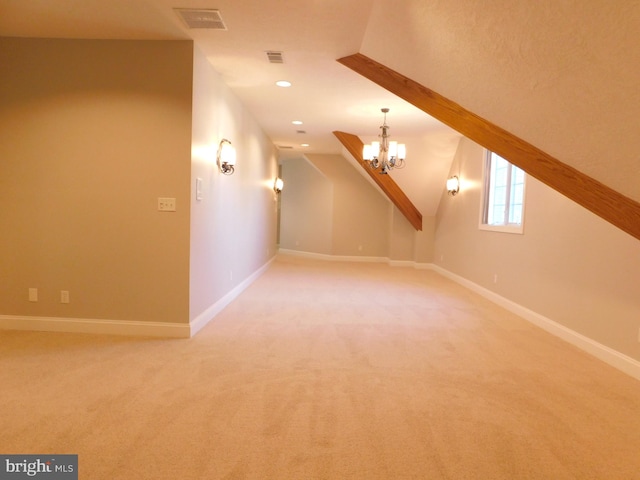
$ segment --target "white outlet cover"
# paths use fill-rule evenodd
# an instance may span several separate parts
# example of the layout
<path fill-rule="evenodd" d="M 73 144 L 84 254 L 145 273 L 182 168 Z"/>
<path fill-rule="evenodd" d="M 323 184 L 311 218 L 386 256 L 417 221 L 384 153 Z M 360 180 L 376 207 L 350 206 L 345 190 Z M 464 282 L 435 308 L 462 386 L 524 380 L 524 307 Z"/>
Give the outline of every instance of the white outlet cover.
<path fill-rule="evenodd" d="M 159 197 L 158 200 L 158 210 L 161 211 L 172 211 L 170 212 L 176 211 L 176 200 L 175 198 L 165 197 Z"/>

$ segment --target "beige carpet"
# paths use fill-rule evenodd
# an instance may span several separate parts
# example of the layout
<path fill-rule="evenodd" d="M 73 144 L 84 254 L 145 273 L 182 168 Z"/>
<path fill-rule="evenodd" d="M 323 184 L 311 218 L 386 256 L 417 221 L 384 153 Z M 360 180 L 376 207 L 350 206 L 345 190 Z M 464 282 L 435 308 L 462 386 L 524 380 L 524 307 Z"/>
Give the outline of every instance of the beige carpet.
<path fill-rule="evenodd" d="M 256 282 L 192 340 L 156 340 L 69 334 L 0 331 L 0 453 L 78 453 L 80 479 L 640 479 L 640 383 L 583 353 L 432 272 L 376 265 L 321 262 L 281 256 Z"/>

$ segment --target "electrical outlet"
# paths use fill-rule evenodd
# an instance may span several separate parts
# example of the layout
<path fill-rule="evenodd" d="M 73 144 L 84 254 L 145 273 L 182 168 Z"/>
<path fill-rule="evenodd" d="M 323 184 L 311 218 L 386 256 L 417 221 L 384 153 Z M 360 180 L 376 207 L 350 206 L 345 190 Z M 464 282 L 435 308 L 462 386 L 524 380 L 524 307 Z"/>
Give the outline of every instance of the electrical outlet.
<path fill-rule="evenodd" d="M 38 300 L 38 289 L 36 288 L 29 288 L 28 291 L 28 298 L 30 302 L 37 302 Z"/>
<path fill-rule="evenodd" d="M 69 291 L 63 290 L 60 293 L 60 303 L 66 304 L 70 303 L 70 300 Z"/>
<path fill-rule="evenodd" d="M 176 199 L 174 198 L 162 197 L 158 197 L 158 210 L 161 211 L 173 212 L 176 211 Z"/>

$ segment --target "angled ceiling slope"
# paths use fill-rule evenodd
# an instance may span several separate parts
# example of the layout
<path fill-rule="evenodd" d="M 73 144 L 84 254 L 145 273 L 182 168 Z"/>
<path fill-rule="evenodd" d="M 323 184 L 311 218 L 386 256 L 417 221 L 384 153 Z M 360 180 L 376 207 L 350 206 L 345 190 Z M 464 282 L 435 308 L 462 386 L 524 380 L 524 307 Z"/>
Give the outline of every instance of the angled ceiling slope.
<path fill-rule="evenodd" d="M 338 131 L 332 132 L 349 152 L 371 177 L 417 231 L 422 231 L 422 215 L 419 211 L 393 179 L 388 175 L 382 175 L 366 166 L 363 159 L 362 154 L 364 143 L 355 135 Z"/>
<path fill-rule="evenodd" d="M 482 146 L 502 156 L 534 177 L 634 237 L 640 240 L 640 204 L 570 166 L 565 164 L 534 146 L 494 124 L 472 113 L 461 106 L 395 71 L 361 54 L 357 53 L 346 57 L 340 58 L 339 62 L 410 103 Z"/>

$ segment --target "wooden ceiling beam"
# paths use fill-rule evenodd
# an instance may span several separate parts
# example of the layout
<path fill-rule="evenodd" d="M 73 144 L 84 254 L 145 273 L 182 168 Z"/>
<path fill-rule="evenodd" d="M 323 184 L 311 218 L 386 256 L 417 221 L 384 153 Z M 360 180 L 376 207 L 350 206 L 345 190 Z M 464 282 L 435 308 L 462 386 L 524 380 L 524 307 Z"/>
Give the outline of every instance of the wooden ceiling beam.
<path fill-rule="evenodd" d="M 417 231 L 422 231 L 422 215 L 402 190 L 388 174 L 381 174 L 368 167 L 364 161 L 362 155 L 364 143 L 355 135 L 338 131 L 332 132 L 349 152 L 364 169 Z"/>
<path fill-rule="evenodd" d="M 478 116 L 452 101 L 362 54 L 358 53 L 337 60 L 342 64 L 360 74 L 422 110 L 485 148 L 496 153 L 522 169 L 532 176 L 634 237 L 640 240 L 640 204 L 551 156 L 534 146 L 494 124 Z"/>

